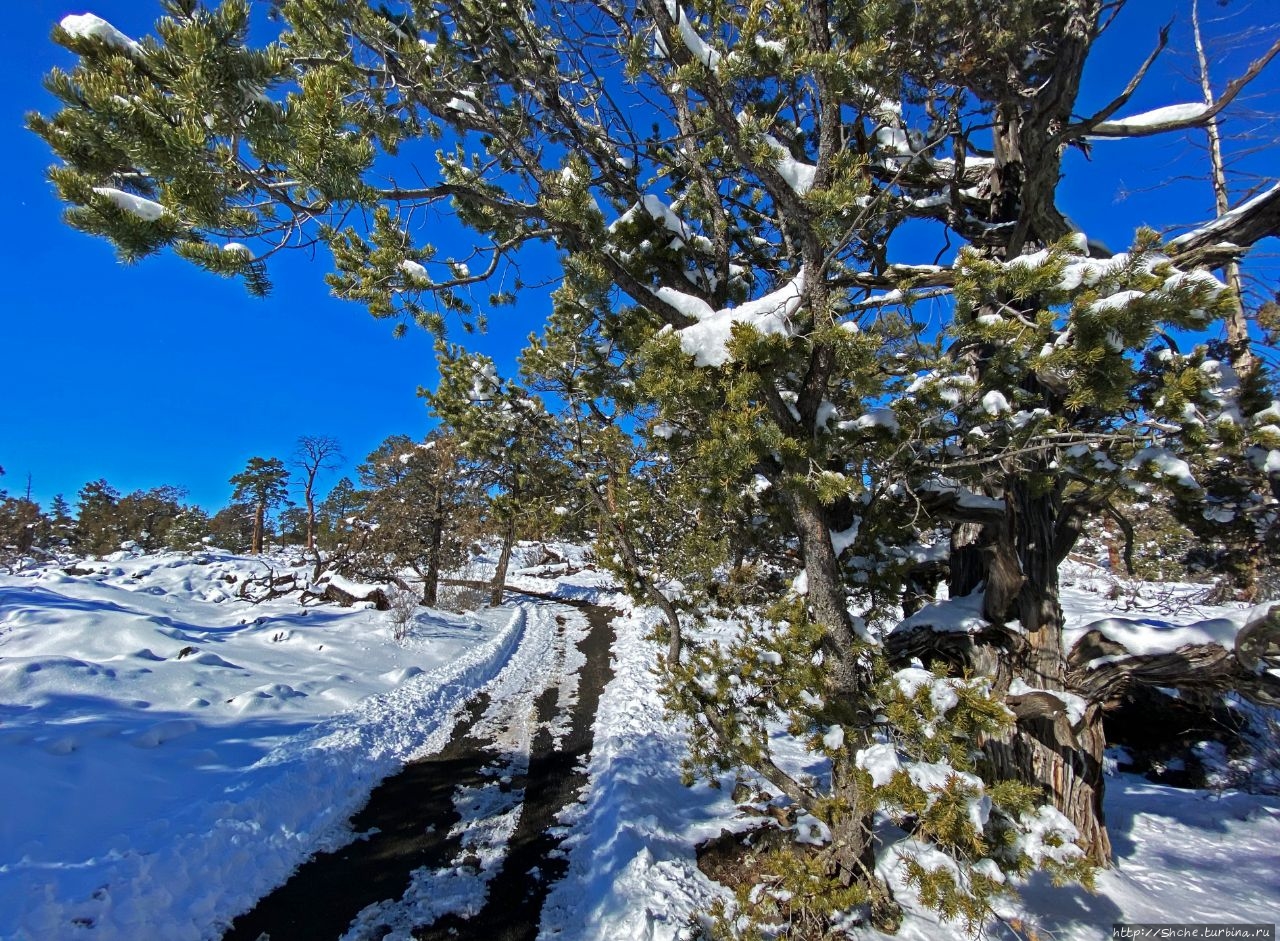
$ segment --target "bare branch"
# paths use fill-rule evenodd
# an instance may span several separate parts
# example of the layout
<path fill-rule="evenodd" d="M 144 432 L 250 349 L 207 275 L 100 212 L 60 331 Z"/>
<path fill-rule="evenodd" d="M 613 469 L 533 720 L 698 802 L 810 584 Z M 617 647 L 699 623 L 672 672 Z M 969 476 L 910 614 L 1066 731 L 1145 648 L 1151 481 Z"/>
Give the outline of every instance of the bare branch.
<path fill-rule="evenodd" d="M 1106 121 L 1127 103 L 1145 77 L 1150 68 L 1167 44 L 1172 21 L 1160 29 L 1158 43 L 1121 93 L 1106 106 L 1089 118 L 1064 130 L 1061 136 L 1065 139 L 1072 139 L 1079 134 L 1092 133 L 1093 128 Z"/>
<path fill-rule="evenodd" d="M 1277 39 L 1264 54 L 1254 61 L 1242 75 L 1228 84 L 1217 101 L 1197 111 L 1165 120 L 1135 123 L 1131 121 L 1099 122 L 1092 125 L 1088 122 L 1068 128 L 1062 136 L 1067 139 L 1077 139 L 1084 136 L 1104 138 L 1133 138 L 1203 127 L 1229 105 L 1241 91 L 1257 77 L 1266 66 L 1280 51 L 1280 39 Z"/>

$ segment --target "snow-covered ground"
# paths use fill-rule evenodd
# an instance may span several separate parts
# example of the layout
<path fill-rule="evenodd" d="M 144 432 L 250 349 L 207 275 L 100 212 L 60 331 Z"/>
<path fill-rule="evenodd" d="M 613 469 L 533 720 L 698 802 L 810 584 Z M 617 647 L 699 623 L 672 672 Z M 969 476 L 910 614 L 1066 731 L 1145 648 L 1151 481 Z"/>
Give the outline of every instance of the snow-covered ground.
<path fill-rule="evenodd" d="M 32 576 L 0 578 L 0 794 L 0 938 L 51 941 L 62 938 L 178 939 L 217 936 L 216 925 L 252 904 L 317 847 L 345 837 L 344 823 L 376 783 L 416 753 L 438 749 L 447 739 L 455 712 L 471 693 L 495 675 L 522 638 L 523 610 L 499 609 L 476 616 L 420 615 L 404 643 L 393 643 L 387 615 L 371 610 L 299 605 L 295 597 L 252 605 L 234 598 L 238 583 L 264 569 L 252 560 L 223 555 L 130 557 L 123 553 L 109 561 L 84 564 L 95 574 L 70 576 L 53 567 Z"/>
<path fill-rule="evenodd" d="M 589 792 L 572 819 L 570 874 L 549 896 L 541 938 L 562 941 L 601 941 L 618 938 L 679 940 L 724 892 L 696 869 L 694 847 L 723 828 L 738 830 L 749 825 L 731 801 L 732 777 L 719 788 L 681 786 L 678 765 L 683 739 L 676 725 L 663 717 L 655 672 L 657 646 L 645 640 L 650 624 L 644 611 L 616 621 L 618 678 L 606 691 L 598 718 Z M 1000 911 L 1009 924 L 988 924 L 983 936 L 998 938 L 1040 937 L 1064 941 L 1098 941 L 1112 937 L 1112 923 L 1274 923 L 1280 910 L 1280 797 L 1232 791 L 1181 790 L 1154 784 L 1137 775 L 1115 774 L 1108 779 L 1106 813 L 1116 858 L 1114 867 L 1098 876 L 1096 893 L 1053 885 L 1039 876 L 1022 888 L 1022 900 Z M 1110 618 L 1107 632 L 1151 651 L 1208 639 L 1200 634 L 1230 637 L 1253 613 L 1246 607 L 1208 607 L 1191 604 L 1199 586 L 1121 584 L 1104 571 L 1071 564 L 1064 572 L 1064 599 L 1069 633 L 1077 637 L 1087 625 Z M 908 911 L 897 938 L 912 941 L 967 938 L 961 924 L 943 924 L 910 903 L 912 893 L 899 884 L 898 894 Z M 804 754 L 780 741 L 777 756 L 782 764 L 803 767 Z M 896 848 L 891 843 L 881 852 L 881 869 L 893 872 Z M 866 939 L 886 937 L 871 929 L 859 929 Z M 1123 590 L 1115 601 L 1106 597 L 1118 583 Z M 1191 632 L 1180 624 L 1201 624 Z M 818 763 L 804 769 L 821 772 Z"/>
<path fill-rule="evenodd" d="M 411 756 L 441 748 L 465 697 L 489 683 L 498 695 L 538 663 L 547 635 L 530 605 L 513 604 L 476 617 L 421 613 L 406 642 L 394 643 L 385 614 L 278 600 L 252 606 L 236 600 L 226 577 L 256 571 L 250 559 L 153 556 L 94 563 L 97 575 L 65 575 L 55 568 L 20 577 L 0 577 L 0 787 L 6 799 L 0 819 L 0 939 L 210 938 L 312 851 L 350 838 L 343 824 L 377 782 Z M 541 938 L 568 941 L 680 938 L 724 891 L 696 870 L 694 846 L 724 828 L 742 829 L 729 778 L 720 789 L 680 784 L 681 729 L 662 710 L 649 612 L 624 605 L 615 623 L 614 678 L 601 698 L 584 799 L 563 816 L 569 872 L 547 897 Z M 1272 922 L 1280 908 L 1280 798 L 1229 791 L 1174 790 L 1128 774 L 1110 777 L 1106 806 L 1117 865 L 1100 876 L 1096 895 L 1034 880 L 1005 915 L 1060 941 L 1109 938 L 1112 922 Z M 1106 617 L 1147 644 L 1192 622 L 1222 633 L 1245 621 L 1247 609 L 1168 608 L 1168 587 L 1107 600 L 1108 577 L 1080 568 L 1067 573 L 1065 596 L 1070 630 Z M 564 576 L 552 566 L 517 574 L 516 584 L 569 597 L 604 599 L 608 581 L 592 570 Z M 513 809 L 502 803 L 484 831 L 485 802 L 475 795 L 466 817 L 478 830 L 476 850 L 500 854 Z M 475 907 L 483 881 L 458 890 L 442 872 L 414 879 L 417 900 L 457 898 L 459 908 Z M 963 930 L 911 911 L 899 938 L 961 939 Z M 492 723 L 516 767 L 530 731 L 510 716 Z M 995 924 L 987 936 L 1014 938 L 1009 926 Z M 894 846 L 888 846 L 881 865 L 892 869 Z"/>

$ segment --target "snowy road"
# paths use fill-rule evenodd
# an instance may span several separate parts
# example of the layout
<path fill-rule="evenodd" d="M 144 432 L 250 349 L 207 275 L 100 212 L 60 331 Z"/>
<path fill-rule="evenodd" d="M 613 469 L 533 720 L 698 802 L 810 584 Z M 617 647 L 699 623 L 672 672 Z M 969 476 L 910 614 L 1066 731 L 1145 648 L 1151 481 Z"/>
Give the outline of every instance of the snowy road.
<path fill-rule="evenodd" d="M 252 910 L 236 920 L 225 941 L 341 938 L 348 941 L 378 938 L 535 938 L 543 896 L 565 865 L 552 829 L 557 813 L 575 800 L 584 780 L 583 767 L 590 754 L 593 718 L 600 693 L 609 678 L 610 615 L 600 608 L 526 599 L 516 602 L 524 621 L 523 636 L 503 670 L 476 695 L 443 751 L 413 762 L 375 789 L 366 807 L 351 820 L 356 840 L 334 852 L 318 854 Z"/>

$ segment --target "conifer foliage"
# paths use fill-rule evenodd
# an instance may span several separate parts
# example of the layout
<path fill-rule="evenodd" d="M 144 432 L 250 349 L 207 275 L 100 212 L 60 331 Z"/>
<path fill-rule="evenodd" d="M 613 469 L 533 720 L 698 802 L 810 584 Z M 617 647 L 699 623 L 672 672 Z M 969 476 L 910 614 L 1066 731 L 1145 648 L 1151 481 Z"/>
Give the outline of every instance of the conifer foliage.
<path fill-rule="evenodd" d="M 279 36 L 258 49 L 248 44 L 248 4 L 167 0 L 155 36 L 137 41 L 82 18 L 65 19 L 53 38 L 80 55 L 76 68 L 47 79 L 63 110 L 29 120 L 62 161 L 50 171 L 75 227 L 110 238 L 126 261 L 165 249 L 265 292 L 265 255 L 284 245 L 323 241 L 333 255 L 328 284 L 372 313 L 444 331 L 449 317 L 471 326 L 516 298 L 523 245 L 552 243 L 565 272 L 551 322 L 522 360 L 524 386 L 500 376 L 484 358 L 442 344 L 442 382 L 429 403 L 456 430 L 458 452 L 493 469 L 490 490 L 509 545 L 530 499 L 595 514 L 602 547 L 636 596 L 663 607 L 670 635 L 664 665 L 671 704 L 693 722 L 691 772 L 750 767 L 799 809 L 798 831 L 820 847 L 800 865 L 776 864 L 784 892 L 747 892 L 725 924 L 742 916 L 798 936 L 822 936 L 833 911 L 864 903 L 878 926 L 895 924 L 895 902 L 875 871 L 875 814 L 887 813 L 909 831 L 907 873 L 926 905 L 980 923 L 992 898 L 1034 868 L 1081 880 L 1111 852 L 1101 809 L 1102 710 L 1113 690 L 1098 690 L 1064 650 L 1057 570 L 1090 518 L 1119 512 L 1124 492 L 1162 490 L 1206 520 L 1232 521 L 1239 541 L 1275 547 L 1280 438 L 1262 374 L 1241 383 L 1202 340 L 1228 307 L 1214 270 L 1278 228 L 1280 185 L 1170 244 L 1135 230 L 1131 250 L 1114 256 L 1075 229 L 1056 201 L 1064 152 L 1094 136 L 1117 138 L 1192 130 L 1215 116 L 1280 49 L 1278 42 L 1213 104 L 1124 119 L 1139 73 L 1098 113 L 1080 114 L 1077 97 L 1095 39 L 1125 4 L 1091 0 L 854 0 L 547 2 L 281 0 Z M 829 778 L 789 775 L 770 755 L 770 731 L 782 722 L 831 762 Z M 434 210 L 449 210 L 471 239 L 431 245 Z M 724 644 L 695 630 L 708 617 L 734 621 L 737 640 Z M 936 242 L 921 258 L 897 255 L 932 231 Z M 926 605 L 944 578 L 952 601 Z"/>
<path fill-rule="evenodd" d="M 254 555 L 262 552 L 269 511 L 287 501 L 289 473 L 281 459 L 254 457 L 249 459 L 244 470 L 230 478 L 229 482 L 234 485 L 233 503 L 242 503 L 251 509 L 253 523 L 250 550 Z"/>
<path fill-rule="evenodd" d="M 350 523 L 345 526 L 351 537 L 342 555 L 347 566 L 364 578 L 395 579 L 402 570 L 409 569 L 422 581 L 421 603 L 435 606 L 442 574 L 460 565 L 475 533 L 483 496 L 458 453 L 456 442 L 446 434 L 435 434 L 418 443 L 401 434 L 389 437 L 357 468 L 364 490 L 357 494 Z M 341 492 L 331 495 L 331 499 L 344 499 Z"/>

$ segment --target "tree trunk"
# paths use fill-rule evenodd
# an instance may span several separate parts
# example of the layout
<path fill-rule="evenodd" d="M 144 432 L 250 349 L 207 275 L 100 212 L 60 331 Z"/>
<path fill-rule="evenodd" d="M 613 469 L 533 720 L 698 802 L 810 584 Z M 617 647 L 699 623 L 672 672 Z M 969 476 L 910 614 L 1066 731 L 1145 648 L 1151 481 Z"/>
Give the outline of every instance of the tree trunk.
<path fill-rule="evenodd" d="M 813 495 L 793 490 L 790 486 L 780 486 L 779 490 L 800 540 L 809 606 L 814 620 L 824 628 L 825 647 L 832 667 L 829 677 L 829 692 L 836 698 L 849 698 L 864 684 L 857 663 L 857 643 L 848 612 L 846 594 L 826 517 Z"/>
<path fill-rule="evenodd" d="M 1010 733 L 983 743 L 984 758 L 995 779 L 1012 779 L 1040 786 L 1053 805 L 1078 828 L 1081 844 L 1095 863 L 1106 866 L 1112 853 L 1104 819 L 1102 758 L 1105 745 L 1100 704 L 1090 704 L 1078 725 L 1072 727 L 1063 702 L 1052 693 L 1068 691 L 1066 658 L 1062 646 L 1063 615 L 1059 599 L 1058 567 L 1078 535 L 1078 522 L 1073 514 L 1064 512 L 1057 492 L 1035 494 L 1022 477 L 1009 482 L 1005 495 L 1007 513 L 999 527 L 985 526 L 979 535 L 970 528 L 957 527 L 957 535 L 968 543 L 960 548 L 961 562 L 952 572 L 952 597 L 967 594 L 978 587 L 979 576 L 984 588 L 984 617 L 996 626 L 1019 621 L 1021 641 L 1012 652 L 990 648 L 975 658 L 984 673 L 991 676 L 995 693 L 1005 696 L 1014 679 L 1049 695 L 1008 696 L 1007 701 L 1018 719 Z"/>
<path fill-rule="evenodd" d="M 1247 319 L 1243 302 L 1243 289 L 1240 266 L 1235 260 L 1225 263 L 1223 270 L 1233 302 L 1225 320 L 1231 361 L 1240 379 L 1246 379 L 1255 369 L 1258 363 L 1252 353 Z M 1230 211 L 1230 204 L 1218 117 L 1209 118 L 1205 128 L 1208 139 L 1211 175 L 1217 216 L 1222 217 Z M 1198 1 L 1192 0 L 1191 16 L 1201 90 L 1206 105 L 1213 106 L 1216 102 L 1209 73 L 1209 64 L 1202 37 Z"/>
<path fill-rule="evenodd" d="M 255 555 L 262 553 L 263 541 L 263 536 L 265 525 L 265 519 L 266 505 L 264 501 L 260 501 L 256 504 L 255 511 L 254 524 L 251 542 L 251 553 Z"/>
<path fill-rule="evenodd" d="M 859 702 L 867 685 L 858 657 L 859 645 L 848 611 L 846 594 L 825 511 L 811 494 L 784 486 L 779 488 L 800 540 L 809 606 L 813 619 L 823 627 L 829 671 L 824 695 L 828 710 L 846 732 L 845 756 L 832 766 L 833 811 L 831 816 L 830 875 L 847 885 L 858 882 L 870 893 L 872 918 L 877 929 L 895 931 L 902 914 L 888 887 L 875 876 L 873 804 L 847 758 L 873 742 Z"/>
<path fill-rule="evenodd" d="M 496 606 L 502 603 L 509 563 L 516 535 L 516 523 L 513 515 L 506 522 L 503 537 L 503 542 L 490 596 L 490 606 Z"/>
<path fill-rule="evenodd" d="M 426 570 L 423 576 L 422 604 L 433 608 L 437 603 L 443 535 L 445 523 L 443 516 L 443 501 L 441 495 L 437 492 L 434 518 L 432 522 L 431 540 L 428 554 Z"/>
<path fill-rule="evenodd" d="M 309 552 L 314 551 L 315 545 L 315 523 L 316 519 L 313 488 L 309 480 L 305 495 L 307 514 L 306 548 Z"/>

